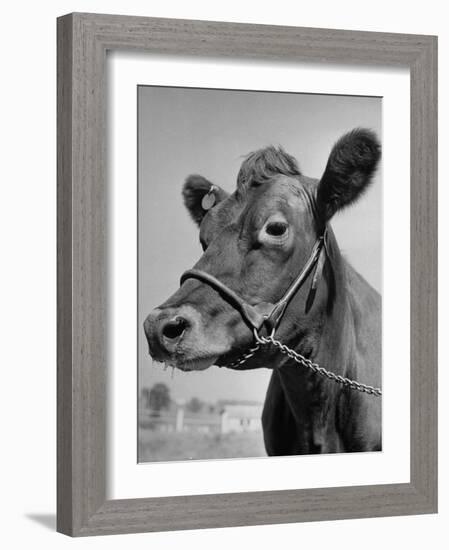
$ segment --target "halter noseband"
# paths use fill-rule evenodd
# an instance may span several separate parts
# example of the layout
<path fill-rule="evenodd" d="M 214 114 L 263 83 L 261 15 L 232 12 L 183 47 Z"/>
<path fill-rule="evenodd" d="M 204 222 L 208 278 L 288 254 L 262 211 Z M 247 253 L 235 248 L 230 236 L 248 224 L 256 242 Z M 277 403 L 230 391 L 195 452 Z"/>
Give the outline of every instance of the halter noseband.
<path fill-rule="evenodd" d="M 255 305 L 251 305 L 242 298 L 234 291 L 211 274 L 198 269 L 187 270 L 181 277 L 180 284 L 182 285 L 187 279 L 191 278 L 196 279 L 207 284 L 225 296 L 228 301 L 238 310 L 242 317 L 253 330 L 255 334 L 258 334 L 264 324 L 268 332 L 273 335 L 281 320 L 289 303 L 307 279 L 315 266 L 315 270 L 309 297 L 313 300 L 317 284 L 324 262 L 325 255 L 321 253 L 326 250 L 326 238 L 327 230 L 318 238 L 306 263 L 301 271 L 281 298 L 275 304 L 264 302 L 260 302 Z M 308 298 L 308 305 L 310 301 Z"/>

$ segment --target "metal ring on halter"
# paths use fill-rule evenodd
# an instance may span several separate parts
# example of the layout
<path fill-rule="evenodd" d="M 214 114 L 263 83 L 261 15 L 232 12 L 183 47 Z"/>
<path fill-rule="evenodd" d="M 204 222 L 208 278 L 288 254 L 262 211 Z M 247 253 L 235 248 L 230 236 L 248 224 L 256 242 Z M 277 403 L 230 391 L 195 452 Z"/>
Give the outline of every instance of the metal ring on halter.
<path fill-rule="evenodd" d="M 258 333 L 258 331 L 254 326 L 253 330 L 253 334 L 256 341 L 257 342 L 260 344 L 263 344 L 264 342 L 261 338 Z"/>
<path fill-rule="evenodd" d="M 260 336 L 258 330 L 254 326 L 253 330 L 253 334 L 255 339 L 258 344 L 265 344 L 269 341 L 273 339 L 274 339 L 275 332 L 275 328 L 273 326 L 273 328 L 270 335 L 266 337 Z"/>

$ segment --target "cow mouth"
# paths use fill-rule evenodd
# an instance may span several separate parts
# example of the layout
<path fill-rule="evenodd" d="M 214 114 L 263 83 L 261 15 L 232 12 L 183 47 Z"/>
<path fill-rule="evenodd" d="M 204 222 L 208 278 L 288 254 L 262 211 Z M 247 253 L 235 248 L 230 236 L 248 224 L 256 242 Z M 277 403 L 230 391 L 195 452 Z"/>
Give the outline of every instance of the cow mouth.
<path fill-rule="evenodd" d="M 202 371 L 214 366 L 225 368 L 229 367 L 238 370 L 243 370 L 256 368 L 255 364 L 248 360 L 248 365 L 241 365 L 233 367 L 232 365 L 246 353 L 252 344 L 240 344 L 221 351 L 217 350 L 213 352 L 211 350 L 207 351 L 206 349 L 196 357 L 187 358 L 189 355 L 181 351 L 165 363 L 184 372 L 195 371 Z"/>
<path fill-rule="evenodd" d="M 160 346 L 152 344 L 149 348 L 150 355 L 155 362 L 184 372 L 198 371 L 202 371 L 214 366 L 226 368 L 227 367 L 238 369 L 255 368 L 254 363 L 251 367 L 248 360 L 248 365 L 233 367 L 233 363 L 245 354 L 251 346 L 251 343 L 245 344 L 241 342 L 229 345 L 210 345 L 209 342 L 202 345 L 197 345 L 192 349 L 184 343 L 182 338 L 179 347 L 173 354 L 167 354 Z"/>
<path fill-rule="evenodd" d="M 169 359 L 161 360 L 154 359 L 158 362 L 163 363 L 166 367 L 170 367 L 184 372 L 203 371 L 213 366 L 216 366 L 222 368 L 229 368 L 233 370 L 245 370 L 257 368 L 251 360 L 244 364 L 231 366 L 243 355 L 245 350 L 240 349 L 238 350 L 233 350 L 220 355 L 210 355 L 187 359 L 183 356 L 174 357 Z"/>
<path fill-rule="evenodd" d="M 165 366 L 174 368 L 185 372 L 198 371 L 202 371 L 214 366 L 226 368 L 242 356 L 246 349 L 240 348 L 227 351 L 222 354 L 210 354 L 187 359 L 183 353 L 170 358 L 162 360 Z M 241 367 L 233 367 L 241 370 L 246 367 L 239 366 Z M 245 368 L 256 368 L 253 366 L 249 366 Z"/>
<path fill-rule="evenodd" d="M 165 361 L 165 365 L 170 367 L 175 368 L 184 372 L 199 371 L 203 371 L 216 364 L 219 356 L 215 355 L 211 356 L 198 357 L 193 359 L 187 359 L 184 357 L 180 357 L 171 359 Z"/>

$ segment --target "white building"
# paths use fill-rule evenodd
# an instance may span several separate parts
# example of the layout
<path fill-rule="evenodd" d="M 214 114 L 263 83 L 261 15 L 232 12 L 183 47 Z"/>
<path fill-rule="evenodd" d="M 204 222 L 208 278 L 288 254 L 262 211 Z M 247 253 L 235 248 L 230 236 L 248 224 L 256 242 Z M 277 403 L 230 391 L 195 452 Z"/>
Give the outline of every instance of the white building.
<path fill-rule="evenodd" d="M 261 420 L 263 405 L 258 403 L 232 402 L 222 404 L 221 419 L 221 433 L 237 432 L 254 431 L 262 430 Z"/>

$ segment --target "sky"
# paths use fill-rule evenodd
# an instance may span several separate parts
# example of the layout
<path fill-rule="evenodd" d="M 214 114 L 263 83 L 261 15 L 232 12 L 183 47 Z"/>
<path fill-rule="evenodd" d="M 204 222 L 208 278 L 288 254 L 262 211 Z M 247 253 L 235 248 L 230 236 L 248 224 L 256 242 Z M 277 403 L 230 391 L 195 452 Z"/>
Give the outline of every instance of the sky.
<path fill-rule="evenodd" d="M 367 127 L 382 135 L 382 98 L 274 92 L 262 92 L 138 86 L 138 221 L 139 242 L 138 301 L 139 329 L 150 311 L 164 301 L 178 288 L 180 275 L 195 263 L 201 254 L 197 228 L 184 208 L 181 193 L 185 177 L 197 172 L 231 193 L 235 187 L 236 177 L 244 156 L 249 152 L 271 144 L 280 145 L 296 158 L 304 175 L 318 178 L 322 175 L 332 146 L 341 135 L 356 127 Z M 187 373 L 171 369 L 165 370 L 149 356 L 143 329 L 138 334 L 139 385 L 150 387 L 157 382 L 166 382 L 173 398 L 183 401 L 195 396 L 211 403 L 219 399 L 246 399 L 263 402 L 270 374 L 268 369 L 240 372 L 212 367 L 206 371 Z M 343 254 L 374 288 L 382 292 L 382 171 L 380 167 L 368 191 L 354 206 L 335 216 L 331 223 Z"/>

